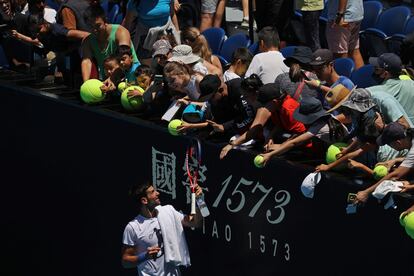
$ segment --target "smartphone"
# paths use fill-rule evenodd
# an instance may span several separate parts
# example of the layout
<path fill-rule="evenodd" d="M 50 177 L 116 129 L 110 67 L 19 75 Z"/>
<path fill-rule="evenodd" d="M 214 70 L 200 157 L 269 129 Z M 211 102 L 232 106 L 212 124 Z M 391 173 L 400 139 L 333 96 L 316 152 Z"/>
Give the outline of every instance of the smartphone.
<path fill-rule="evenodd" d="M 354 193 L 348 193 L 347 200 L 348 203 L 354 203 L 354 202 L 356 198 L 356 194 Z"/>
<path fill-rule="evenodd" d="M 310 80 L 306 74 L 306 72 L 302 69 L 301 68 L 301 73 L 304 79 L 306 80 Z"/>

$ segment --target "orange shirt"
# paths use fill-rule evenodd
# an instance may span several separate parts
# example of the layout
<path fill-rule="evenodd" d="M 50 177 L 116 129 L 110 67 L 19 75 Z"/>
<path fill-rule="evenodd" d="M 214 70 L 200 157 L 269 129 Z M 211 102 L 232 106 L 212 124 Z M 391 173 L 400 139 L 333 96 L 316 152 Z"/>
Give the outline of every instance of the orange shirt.
<path fill-rule="evenodd" d="M 287 95 L 284 100 L 280 109 L 278 112 L 272 112 L 271 117 L 273 124 L 289 133 L 296 134 L 300 134 L 305 132 L 306 128 L 303 123 L 297 121 L 293 118 L 293 114 L 295 110 L 299 105 L 299 103 L 291 97 L 292 96 Z"/>

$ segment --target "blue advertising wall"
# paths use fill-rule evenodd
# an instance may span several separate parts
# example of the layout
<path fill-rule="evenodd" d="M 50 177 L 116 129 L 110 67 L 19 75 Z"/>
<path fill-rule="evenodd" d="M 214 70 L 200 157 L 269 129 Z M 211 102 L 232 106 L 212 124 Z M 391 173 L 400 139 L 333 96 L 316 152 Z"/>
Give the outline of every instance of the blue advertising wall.
<path fill-rule="evenodd" d="M 163 128 L 137 118 L 42 95 L 36 90 L 2 84 L 0 88 L 0 110 L 1 132 L 0 138 L 1 186 L 0 200 L 1 216 L 1 275 L 136 275 L 135 269 L 122 269 L 120 258 L 122 233 L 125 226 L 138 212 L 128 197 L 128 188 L 137 182 L 151 179 L 161 193 L 162 202 L 188 213 L 188 180 L 185 173 L 184 162 L 189 137 L 173 137 Z M 397 204 L 399 208 L 385 211 L 382 205 L 372 199 L 354 215 L 345 213 L 347 194 L 361 189 L 358 183 L 326 173 L 316 189 L 314 199 L 305 198 L 300 191 L 301 181 L 312 171 L 312 167 L 276 158 L 262 170 L 253 166 L 253 154 L 234 150 L 223 160 L 219 160 L 220 146 L 203 142 L 203 163 L 200 184 L 205 190 L 205 198 L 211 213 L 205 220 L 201 229 L 187 229 L 186 233 L 191 255 L 192 267 L 182 270 L 185 275 L 373 275 L 414 275 L 413 256 L 413 242 L 404 232 L 398 221 L 399 214 L 408 205 L 404 202 Z"/>

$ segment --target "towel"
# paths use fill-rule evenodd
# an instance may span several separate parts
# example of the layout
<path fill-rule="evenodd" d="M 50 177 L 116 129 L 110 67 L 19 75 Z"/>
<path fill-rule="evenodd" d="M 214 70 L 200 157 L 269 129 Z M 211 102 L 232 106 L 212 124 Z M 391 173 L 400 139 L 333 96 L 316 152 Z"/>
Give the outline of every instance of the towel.
<path fill-rule="evenodd" d="M 180 44 L 180 35 L 172 22 L 170 17 L 167 22 L 164 26 L 159 26 L 150 28 L 143 24 L 138 20 L 136 27 L 135 34 L 133 41 L 133 45 L 138 48 L 141 42 L 141 37 L 146 34 L 144 41 L 142 43 L 142 47 L 148 51 L 152 51 L 152 47 L 155 42 L 161 34 L 167 34 L 167 30 L 170 29 L 172 30 L 172 33 L 177 43 Z"/>
<path fill-rule="evenodd" d="M 181 266 L 179 265 L 187 266 L 191 266 L 189 252 L 185 237 L 183 228 L 182 223 L 183 215 L 176 211 L 173 206 L 169 205 L 163 206 L 157 206 L 156 209 L 158 213 L 157 218 L 159 222 L 163 239 L 165 256 L 165 261 L 176 266 Z"/>

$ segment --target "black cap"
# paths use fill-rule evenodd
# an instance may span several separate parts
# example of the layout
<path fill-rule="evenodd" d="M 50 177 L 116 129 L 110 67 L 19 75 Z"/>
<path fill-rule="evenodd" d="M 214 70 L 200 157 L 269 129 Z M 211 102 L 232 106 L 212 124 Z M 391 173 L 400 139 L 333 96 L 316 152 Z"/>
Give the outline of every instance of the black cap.
<path fill-rule="evenodd" d="M 393 53 L 385 53 L 381 55 L 379 56 L 381 57 L 373 57 L 369 58 L 369 63 L 376 67 L 382 68 L 383 69 L 389 72 L 397 74 L 401 72 L 402 70 L 402 62 L 399 56 Z"/>
<path fill-rule="evenodd" d="M 216 75 L 209 74 L 209 75 L 204 76 L 204 78 L 200 81 L 199 85 L 200 91 L 200 95 L 199 100 L 202 101 L 206 101 L 210 99 L 219 89 L 221 86 L 221 82 L 220 78 Z"/>
<path fill-rule="evenodd" d="M 312 60 L 309 64 L 313 66 L 317 66 L 327 64 L 333 61 L 334 59 L 332 51 L 331 51 L 328 49 L 319 49 L 315 51 L 312 56 Z"/>
<path fill-rule="evenodd" d="M 392 142 L 406 137 L 406 131 L 404 127 L 400 123 L 396 122 L 392 122 L 385 127 L 382 133 L 377 139 L 376 141 L 377 145 L 382 146 L 388 144 Z"/>
<path fill-rule="evenodd" d="M 294 48 L 294 50 L 293 55 L 290 56 L 285 59 L 284 62 L 287 66 L 290 66 L 291 63 L 295 63 L 308 64 L 312 61 L 312 51 L 309 47 L 303 46 L 298 46 Z"/>
<path fill-rule="evenodd" d="M 280 87 L 279 83 L 268 83 L 259 88 L 257 96 L 257 101 L 261 104 L 263 105 L 269 102 L 274 99 L 280 99 L 283 94 Z"/>

